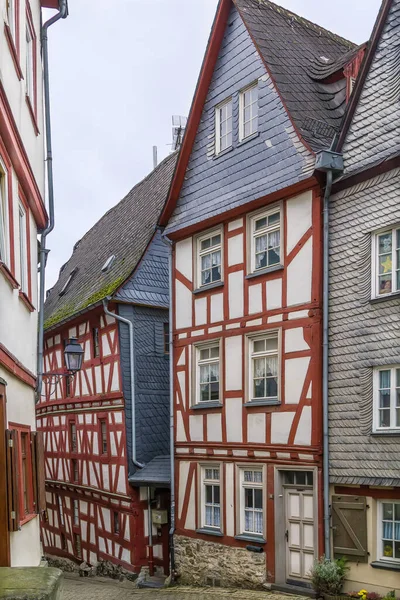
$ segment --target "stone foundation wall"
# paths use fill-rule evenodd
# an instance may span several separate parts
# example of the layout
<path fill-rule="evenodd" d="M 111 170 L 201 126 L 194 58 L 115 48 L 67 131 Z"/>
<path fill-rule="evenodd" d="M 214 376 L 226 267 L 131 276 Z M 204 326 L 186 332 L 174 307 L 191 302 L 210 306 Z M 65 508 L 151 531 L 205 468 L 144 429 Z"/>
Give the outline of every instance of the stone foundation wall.
<path fill-rule="evenodd" d="M 254 553 L 244 549 L 176 535 L 174 537 L 176 570 L 179 577 L 179 583 L 189 585 L 220 585 L 221 587 L 260 588 L 267 580 L 266 557 L 265 553 Z"/>

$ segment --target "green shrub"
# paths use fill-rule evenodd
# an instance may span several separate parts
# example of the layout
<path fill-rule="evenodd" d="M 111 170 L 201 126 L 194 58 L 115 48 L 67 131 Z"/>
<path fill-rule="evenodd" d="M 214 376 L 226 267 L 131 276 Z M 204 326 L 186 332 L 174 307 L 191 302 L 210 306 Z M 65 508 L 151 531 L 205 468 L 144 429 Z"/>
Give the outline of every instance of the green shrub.
<path fill-rule="evenodd" d="M 314 562 L 314 565 L 310 572 L 312 585 L 315 591 L 319 594 L 326 594 L 334 596 L 341 593 L 348 568 L 346 559 L 342 558 L 334 560 L 330 560 L 324 557 Z"/>

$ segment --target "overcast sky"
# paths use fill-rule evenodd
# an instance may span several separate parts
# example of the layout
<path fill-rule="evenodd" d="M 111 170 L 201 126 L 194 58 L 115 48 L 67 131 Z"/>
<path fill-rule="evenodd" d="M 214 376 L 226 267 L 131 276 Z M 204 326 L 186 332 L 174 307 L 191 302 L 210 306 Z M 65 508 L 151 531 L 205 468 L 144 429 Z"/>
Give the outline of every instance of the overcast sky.
<path fill-rule="evenodd" d="M 168 154 L 172 140 L 171 117 L 188 113 L 218 0 L 69 0 L 69 17 L 49 30 L 55 183 L 56 227 L 48 240 L 49 254 L 46 287 L 51 287 L 57 279 L 60 267 L 69 259 L 73 246 L 98 219 L 152 169 L 152 145 L 158 145 L 159 160 Z M 380 4 L 379 0 L 281 0 L 279 4 L 359 44 L 369 38 Z"/>

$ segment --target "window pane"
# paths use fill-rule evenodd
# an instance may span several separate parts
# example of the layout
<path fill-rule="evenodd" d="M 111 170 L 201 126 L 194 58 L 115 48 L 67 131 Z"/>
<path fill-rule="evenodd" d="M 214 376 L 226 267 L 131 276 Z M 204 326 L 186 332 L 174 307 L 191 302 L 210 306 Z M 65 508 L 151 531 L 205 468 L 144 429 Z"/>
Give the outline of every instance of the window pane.
<path fill-rule="evenodd" d="M 255 266 L 257 270 L 258 269 L 266 268 L 268 263 L 267 262 L 267 253 L 265 252 L 256 255 L 256 262 Z"/>
<path fill-rule="evenodd" d="M 266 380 L 266 397 L 269 398 L 277 398 L 278 392 L 278 387 L 277 380 L 272 378 Z"/>
<path fill-rule="evenodd" d="M 211 268 L 212 264 L 212 261 L 211 254 L 207 254 L 201 257 L 201 269 L 203 270 Z"/>
<path fill-rule="evenodd" d="M 218 358 L 219 356 L 219 348 L 218 346 L 216 347 L 212 347 L 210 350 L 210 354 L 211 358 Z"/>
<path fill-rule="evenodd" d="M 391 522 L 383 522 L 383 537 L 386 539 L 393 539 L 393 523 Z"/>
<path fill-rule="evenodd" d="M 218 507 L 214 507 L 214 527 L 220 527 L 221 522 L 220 519 L 220 508 Z"/>
<path fill-rule="evenodd" d="M 280 231 L 274 231 L 269 234 L 269 248 L 279 248 L 280 242 Z"/>
<path fill-rule="evenodd" d="M 390 410 L 386 409 L 384 409 L 379 411 L 379 426 L 382 427 L 390 427 Z"/>
<path fill-rule="evenodd" d="M 264 378 L 266 375 L 266 359 L 264 358 L 258 358 L 253 360 L 254 366 L 254 377 L 257 378 Z"/>
<path fill-rule="evenodd" d="M 253 343 L 253 351 L 254 353 L 263 352 L 265 351 L 265 348 L 266 340 L 262 339 L 264 340 L 255 340 Z"/>
<path fill-rule="evenodd" d="M 268 219 L 266 218 L 268 217 L 264 217 L 255 221 L 255 231 L 262 229 L 267 226 Z"/>
<path fill-rule="evenodd" d="M 216 282 L 221 280 L 221 271 L 220 267 L 213 267 L 212 272 L 212 282 Z"/>
<path fill-rule="evenodd" d="M 390 389 L 390 385 L 391 374 L 390 370 L 383 370 L 379 372 L 380 389 Z"/>
<path fill-rule="evenodd" d="M 209 385 L 210 389 L 210 400 L 213 401 L 218 401 L 219 399 L 219 383 L 213 383 Z"/>
<path fill-rule="evenodd" d="M 262 490 L 260 489 L 255 489 L 254 492 L 254 504 L 255 508 L 260 509 L 262 509 Z"/>
<path fill-rule="evenodd" d="M 383 234 L 378 237 L 379 243 L 379 254 L 388 254 L 392 252 L 392 234 L 393 233 L 390 232 Z"/>
<path fill-rule="evenodd" d="M 209 348 L 205 348 L 200 350 L 200 360 L 206 360 L 209 358 L 210 354 L 210 350 Z"/>
<path fill-rule="evenodd" d="M 212 471 L 213 473 L 212 469 L 206 469 L 205 472 L 205 478 L 208 479 L 212 479 Z"/>
<path fill-rule="evenodd" d="M 212 237 L 211 241 L 211 245 L 214 246 L 219 245 L 221 242 L 221 237 L 220 235 L 216 235 Z"/>
<path fill-rule="evenodd" d="M 208 383 L 210 380 L 210 365 L 200 365 L 200 383 Z"/>
<path fill-rule="evenodd" d="M 278 212 L 271 215 L 268 218 L 268 225 L 271 226 L 280 222 L 280 213 Z"/>
<path fill-rule="evenodd" d="M 211 257 L 212 259 L 212 266 L 216 266 L 221 264 L 221 252 L 219 251 L 212 253 Z"/>
<path fill-rule="evenodd" d="M 200 387 L 200 401 L 209 401 L 210 397 L 210 388 L 209 384 L 201 384 Z"/>
<path fill-rule="evenodd" d="M 304 472 L 298 471 L 300 472 L 296 472 L 296 484 L 301 485 L 305 485 L 306 483 L 306 472 Z"/>
<path fill-rule="evenodd" d="M 211 245 L 211 238 L 207 238 L 209 239 L 203 240 L 201 242 L 201 250 L 203 250 L 208 249 Z"/>
<path fill-rule="evenodd" d="M 383 540 L 383 556 L 388 558 L 392 558 L 393 556 L 393 544 L 392 540 Z"/>
<path fill-rule="evenodd" d="M 249 471 L 245 470 L 244 473 L 244 481 L 247 482 L 252 482 L 253 480 L 253 471 Z"/>
<path fill-rule="evenodd" d="M 379 294 L 384 294 L 391 293 L 392 291 L 392 276 L 390 275 L 384 275 L 379 277 Z"/>
<path fill-rule="evenodd" d="M 383 509 L 383 519 L 386 520 L 393 520 L 394 514 L 393 508 L 393 504 L 391 503 L 385 503 L 382 505 Z M 385 535 L 384 535 L 384 537 L 389 537 Z"/>
<path fill-rule="evenodd" d="M 271 376 L 276 377 L 278 373 L 278 362 L 277 357 L 267 356 L 265 360 L 266 364 L 267 376 Z"/>
<path fill-rule="evenodd" d="M 205 497 L 206 503 L 212 503 L 213 500 L 212 495 L 212 486 L 205 486 Z"/>
<path fill-rule="evenodd" d="M 205 525 L 210 527 L 213 526 L 213 510 L 212 506 L 206 506 L 205 509 Z"/>
<path fill-rule="evenodd" d="M 268 245 L 268 235 L 262 235 L 264 236 L 260 236 L 256 237 L 255 242 L 256 253 L 262 252 L 263 251 L 267 249 Z"/>
<path fill-rule="evenodd" d="M 245 491 L 245 507 L 248 508 L 253 508 L 253 489 L 250 489 L 246 488 Z"/>
<path fill-rule="evenodd" d="M 390 391 L 388 390 L 384 390 L 380 392 L 380 408 L 390 408 Z"/>
<path fill-rule="evenodd" d="M 262 512 L 256 512 L 254 515 L 254 519 L 255 523 L 254 532 L 259 534 L 263 533 L 263 516 Z"/>
<path fill-rule="evenodd" d="M 398 503 L 397 503 L 393 506 L 395 506 L 395 520 L 400 522 L 400 504 Z"/>
<path fill-rule="evenodd" d="M 265 396 L 265 379 L 257 379 L 259 380 L 254 380 L 254 398 L 264 398 Z"/>
<path fill-rule="evenodd" d="M 276 250 L 270 250 L 268 253 L 268 265 L 271 266 L 278 264 L 279 264 L 280 260 L 280 253 L 279 249 L 274 249 Z"/>
<path fill-rule="evenodd" d="M 210 365 L 210 371 L 209 378 L 210 376 L 210 381 L 213 382 L 219 381 L 219 363 L 214 363 Z"/>
<path fill-rule="evenodd" d="M 392 256 L 390 255 L 383 255 L 380 257 L 379 264 L 379 274 L 390 274 L 392 271 Z"/>
<path fill-rule="evenodd" d="M 219 474 L 219 469 L 213 469 L 213 479 L 218 480 L 219 480 L 220 475 Z"/>
<path fill-rule="evenodd" d="M 268 351 L 277 350 L 278 344 L 278 338 L 276 337 L 270 337 L 272 338 L 268 338 L 265 340 L 266 346 L 266 350 Z"/>
<path fill-rule="evenodd" d="M 260 471 L 255 471 L 253 475 L 255 484 L 256 483 L 262 483 L 262 472 Z"/>
<path fill-rule="evenodd" d="M 214 486 L 214 504 L 220 504 L 220 487 L 218 486 Z"/>

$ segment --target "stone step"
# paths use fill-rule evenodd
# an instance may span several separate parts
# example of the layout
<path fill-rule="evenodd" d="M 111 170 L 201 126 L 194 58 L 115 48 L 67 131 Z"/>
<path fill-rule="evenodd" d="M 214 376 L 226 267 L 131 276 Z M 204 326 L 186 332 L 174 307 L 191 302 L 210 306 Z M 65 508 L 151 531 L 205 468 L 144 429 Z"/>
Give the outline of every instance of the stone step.
<path fill-rule="evenodd" d="M 310 586 L 306 585 L 280 584 L 273 583 L 271 586 L 271 591 L 278 591 L 289 594 L 304 596 L 315 599 L 317 598 L 317 594 Z"/>
<path fill-rule="evenodd" d="M 159 589 L 164 587 L 165 582 L 166 578 L 164 577 L 158 577 L 154 576 L 156 577 L 151 577 L 144 581 L 138 582 L 137 587 L 142 589 L 147 588 Z"/>

